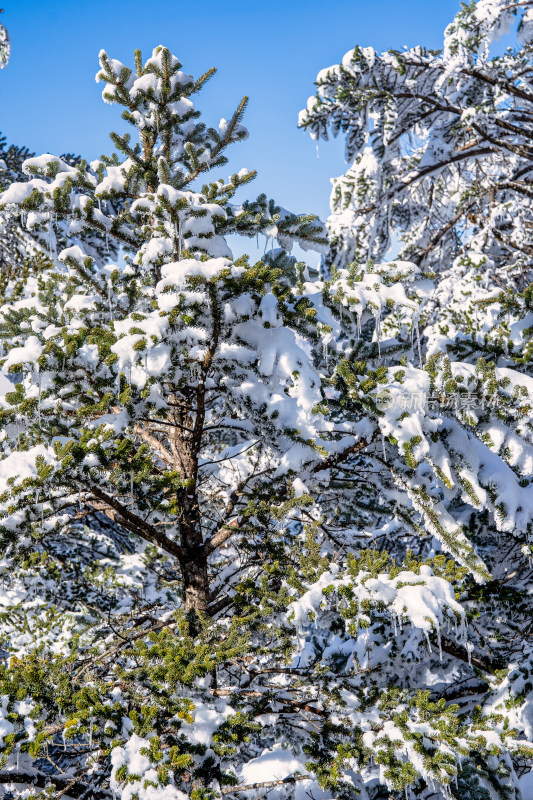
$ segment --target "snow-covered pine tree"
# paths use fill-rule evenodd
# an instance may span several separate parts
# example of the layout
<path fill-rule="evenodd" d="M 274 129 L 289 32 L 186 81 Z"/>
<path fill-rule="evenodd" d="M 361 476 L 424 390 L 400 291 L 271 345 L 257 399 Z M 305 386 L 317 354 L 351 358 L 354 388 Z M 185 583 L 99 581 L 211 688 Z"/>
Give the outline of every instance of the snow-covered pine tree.
<path fill-rule="evenodd" d="M 104 100 L 121 105 L 137 136 L 111 135 L 119 154 L 77 166 L 49 155 L 27 160 L 23 170 L 32 177 L 7 188 L 0 202 L 71 224 L 74 235 L 93 229 L 121 243 L 125 263 L 100 265 L 77 244 L 63 249 L 58 265 L 35 262 L 25 280 L 7 284 L 0 314 L 4 371 L 18 375 L 16 387 L 2 398 L 1 484 L 2 548 L 0 639 L 5 657 L 0 665 L 0 786 L 18 796 L 42 790 L 68 797 L 177 800 L 240 796 L 379 798 L 517 798 L 517 767 L 529 755 L 531 690 L 523 638 L 514 663 L 506 630 L 502 645 L 493 641 L 500 616 L 487 567 L 473 545 L 479 525 L 510 548 L 531 523 L 530 478 L 520 458 L 531 450 L 530 408 L 515 406 L 526 371 L 480 363 L 477 371 L 434 357 L 427 371 L 412 364 L 418 314 L 430 287 L 411 263 L 342 268 L 326 283 L 286 253 L 293 242 L 324 250 L 324 228 L 311 216 L 294 216 L 263 198 L 235 205 L 233 194 L 254 175 L 246 171 L 201 185 L 205 172 L 224 165 L 226 147 L 247 135 L 240 122 L 245 103 L 216 129 L 203 126 L 191 100 L 212 72 L 193 80 L 168 50 L 159 46 L 144 64 L 138 52 L 135 71 L 101 53 Z M 461 385 L 499 399 L 500 438 L 492 444 L 493 411 L 461 410 L 455 415 L 429 414 L 411 405 L 413 389 L 447 398 Z M 256 263 L 232 257 L 227 235 L 275 237 L 281 247 Z M 516 300 L 517 335 L 527 327 L 529 295 Z M 529 609 L 523 596 L 511 624 Z M 484 535 L 480 555 L 492 555 Z"/>
<path fill-rule="evenodd" d="M 390 249 L 429 272 L 449 267 L 458 255 L 482 252 L 490 255 L 492 267 L 511 274 L 525 286 L 531 278 L 533 248 L 531 227 L 532 207 L 531 175 L 533 151 L 533 4 L 527 0 L 475 0 L 465 3 L 445 33 L 443 50 L 435 52 L 421 47 L 377 53 L 370 47 L 357 47 L 345 55 L 341 63 L 322 70 L 316 80 L 317 91 L 300 115 L 300 125 L 316 139 L 327 139 L 329 133 L 346 135 L 347 173 L 333 180 L 329 226 L 332 242 L 332 262 L 341 266 L 351 260 L 382 259 Z M 512 33 L 512 46 L 499 55 L 494 45 L 504 33 Z"/>
<path fill-rule="evenodd" d="M 384 376 L 380 394 L 379 428 L 386 438 L 380 476 L 386 488 L 386 462 L 397 485 L 408 492 L 418 512 L 433 514 L 434 506 L 420 507 L 432 497 L 441 499 L 454 520 L 462 519 L 465 533 L 490 570 L 491 578 L 476 586 L 467 579 L 456 584 L 456 594 L 470 620 L 470 648 L 490 651 L 492 664 L 476 662 L 486 685 L 461 683 L 465 673 L 448 663 L 441 696 L 458 702 L 466 714 L 515 709 L 507 726 L 530 748 L 533 740 L 531 682 L 531 414 L 533 391 L 531 357 L 531 213 L 529 175 L 531 168 L 531 3 L 481 2 L 466 3 L 446 33 L 443 53 L 415 50 L 378 55 L 370 48 L 357 48 L 346 55 L 341 65 L 321 71 L 317 80 L 318 90 L 299 120 L 317 138 L 346 133 L 348 161 L 355 160 L 346 175 L 333 181 L 332 214 L 328 222 L 333 247 L 327 261 L 334 286 L 340 275 L 377 271 L 367 259 L 399 250 L 437 280 L 420 285 L 420 305 L 408 322 L 391 312 L 362 331 L 364 339 L 382 339 L 378 374 Z M 406 537 L 397 508 L 388 509 L 379 544 L 400 557 L 408 545 L 421 557 L 436 541 Z M 339 403 L 363 398 L 369 362 L 361 365 L 358 381 L 342 366 L 352 383 L 339 386 Z M 451 787 L 453 797 L 501 796 L 492 777 L 483 787 Z M 491 45 L 516 22 L 518 43 L 501 57 L 491 56 Z M 396 262 L 376 268 L 384 275 L 408 271 L 409 265 Z M 391 458 L 389 443 L 403 451 L 405 466 L 400 470 Z M 513 759 L 518 774 L 531 766 L 531 755 L 521 763 L 520 745 Z M 411 335 L 411 350 L 398 359 L 398 339 L 405 341 Z M 519 792 L 513 776 L 506 791 Z M 368 471 L 375 460 L 362 453 Z M 376 485 L 372 497 L 387 497 Z M 374 521 L 384 510 L 373 508 Z M 444 541 L 444 549 L 460 556 Z"/>

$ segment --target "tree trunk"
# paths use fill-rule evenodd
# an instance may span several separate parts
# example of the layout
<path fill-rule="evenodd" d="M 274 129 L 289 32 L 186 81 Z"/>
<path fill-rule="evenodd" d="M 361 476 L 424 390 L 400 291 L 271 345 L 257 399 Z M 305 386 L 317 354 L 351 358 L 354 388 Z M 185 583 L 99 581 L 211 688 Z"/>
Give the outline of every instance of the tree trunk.
<path fill-rule="evenodd" d="M 183 500 L 183 520 L 180 527 L 181 545 L 184 551 L 184 556 L 179 560 L 182 574 L 185 612 L 195 614 L 205 614 L 209 605 L 210 594 L 207 559 L 203 545 L 203 539 L 200 521 L 198 499 L 196 493 L 189 489 Z"/>
<path fill-rule="evenodd" d="M 181 564 L 181 568 L 183 580 L 184 602 L 184 607 L 186 612 L 206 613 L 209 603 L 209 585 L 207 563 L 207 559 L 196 549 L 191 549 L 187 554 L 189 558 L 184 558 Z"/>

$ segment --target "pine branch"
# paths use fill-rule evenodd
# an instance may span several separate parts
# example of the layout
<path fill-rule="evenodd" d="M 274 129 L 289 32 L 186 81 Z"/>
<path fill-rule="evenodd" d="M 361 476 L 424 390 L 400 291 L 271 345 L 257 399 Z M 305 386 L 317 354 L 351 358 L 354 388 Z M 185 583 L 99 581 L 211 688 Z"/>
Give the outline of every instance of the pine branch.
<path fill-rule="evenodd" d="M 277 780 L 261 782 L 236 786 L 237 787 L 222 787 L 219 792 L 223 795 L 234 794 L 257 789 L 268 788 L 291 783 L 302 780 L 311 780 L 311 775 L 296 775 Z"/>
<path fill-rule="evenodd" d="M 206 557 L 210 555 L 230 538 L 239 528 L 242 523 L 242 518 L 236 518 L 227 523 L 203 545 L 203 551 Z"/>
<path fill-rule="evenodd" d="M 195 82 L 194 87 L 194 93 L 198 92 L 205 84 L 209 80 L 215 75 L 217 71 L 215 67 L 211 67 L 211 68 L 201 75 L 199 79 Z"/>
<path fill-rule="evenodd" d="M 505 667 L 505 663 L 500 657 L 494 657 L 477 652 L 471 652 L 469 657 L 469 652 L 466 647 L 456 642 L 441 634 L 441 645 L 443 651 L 468 664 L 471 664 L 485 672 L 493 674 L 497 671 Z"/>
<path fill-rule="evenodd" d="M 122 503 L 99 488 L 90 484 L 86 484 L 86 490 L 105 506 L 103 510 L 101 507 L 97 508 L 102 511 L 107 507 L 118 513 L 121 523 L 129 530 L 135 533 L 147 541 L 160 547 L 169 554 L 179 559 L 183 557 L 183 550 L 177 543 L 167 537 L 154 527 L 147 522 L 131 512 Z"/>
<path fill-rule="evenodd" d="M 164 447 L 163 443 L 158 440 L 155 436 L 140 425 L 136 424 L 133 429 L 133 433 L 137 436 L 154 450 L 155 450 L 165 463 L 170 466 L 174 466 L 174 460 L 171 453 Z"/>
<path fill-rule="evenodd" d="M 368 442 L 365 440 L 355 442 L 340 452 L 330 455 L 325 459 L 313 465 L 312 472 L 318 472 L 329 469 L 340 464 L 352 455 L 368 447 L 374 440 L 375 437 Z"/>
<path fill-rule="evenodd" d="M 31 772 L 17 771 L 0 771 L 0 784 L 13 783 L 18 783 L 36 787 L 43 789 L 51 785 L 62 792 L 66 792 L 74 798 L 90 797 L 96 800 L 105 800 L 113 797 L 113 794 L 107 790 L 92 786 L 79 778 L 74 778 L 70 775 L 50 774 L 39 771 Z"/>
<path fill-rule="evenodd" d="M 380 202 L 391 199 L 398 194 L 402 192 L 414 183 L 431 174 L 442 169 L 450 164 L 459 162 L 469 158 L 475 158 L 496 153 L 498 151 L 493 147 L 486 147 L 484 148 L 479 148 L 475 151 L 458 152 L 454 155 L 416 171 L 411 175 L 405 178 L 398 183 L 393 185 L 391 189 L 387 190 L 380 199 Z M 358 210 L 360 214 L 367 214 L 376 209 L 376 203 L 359 209 Z"/>

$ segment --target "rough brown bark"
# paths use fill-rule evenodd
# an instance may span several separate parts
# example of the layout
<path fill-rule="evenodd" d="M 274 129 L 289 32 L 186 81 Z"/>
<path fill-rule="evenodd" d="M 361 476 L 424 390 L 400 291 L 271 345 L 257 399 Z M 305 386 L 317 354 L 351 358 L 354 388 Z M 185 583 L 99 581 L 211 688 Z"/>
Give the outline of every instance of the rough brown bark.
<path fill-rule="evenodd" d="M 184 607 L 186 612 L 192 612 L 205 614 L 208 613 L 209 599 L 209 580 L 208 575 L 207 562 L 205 558 L 193 556 L 181 565 L 183 579 L 184 599 Z"/>

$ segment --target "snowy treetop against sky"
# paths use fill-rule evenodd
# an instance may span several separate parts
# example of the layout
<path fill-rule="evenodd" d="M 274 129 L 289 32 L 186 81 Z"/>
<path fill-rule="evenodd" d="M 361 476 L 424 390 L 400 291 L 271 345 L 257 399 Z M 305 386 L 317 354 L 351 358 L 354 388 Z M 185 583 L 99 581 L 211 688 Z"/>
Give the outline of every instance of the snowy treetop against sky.
<path fill-rule="evenodd" d="M 16 45 L 8 68 L 2 72 L 2 131 L 10 142 L 26 145 L 33 153 L 75 151 L 91 161 L 108 150 L 107 131 L 115 124 L 112 110 L 101 103 L 99 90 L 87 76 L 94 72 L 95 55 L 102 48 L 127 62 L 135 46 L 149 53 L 156 42 L 171 44 L 195 76 L 213 62 L 219 69 L 218 79 L 205 88 L 202 107 L 207 118 L 216 122 L 244 95 L 251 95 L 246 124 L 252 136 L 230 155 L 230 172 L 236 172 L 243 166 L 258 169 L 257 191 L 275 197 L 285 208 L 327 215 L 330 176 L 343 171 L 343 146 L 321 147 L 319 160 L 314 145 L 296 126 L 297 113 L 308 92 L 310 81 L 319 68 L 359 41 L 382 49 L 425 41 L 430 46 L 439 47 L 442 28 L 458 10 L 459 0 L 443 0 L 430 4 L 422 0 L 411 0 L 407 9 L 390 0 L 380 0 L 381 18 L 377 27 L 372 7 L 362 0 L 332 0 L 331 14 L 324 16 L 319 0 L 309 0 L 304 7 L 298 0 L 288 4 L 275 0 L 268 9 L 243 0 L 237 0 L 225 7 L 213 0 L 204 0 L 205 18 L 202 28 L 202 46 L 183 32 L 197 25 L 195 5 L 181 5 L 178 15 L 173 0 L 158 0 L 148 16 L 142 1 L 120 2 L 107 9 L 104 39 L 94 22 L 95 9 L 90 5 L 74 5 L 66 0 L 4 2 L 3 21 Z M 68 67 L 63 71 L 61 87 L 69 99 L 69 113 L 57 119 L 57 60 L 48 41 L 61 41 L 63 58 Z M 39 62 L 40 90 L 34 93 L 31 109 L 21 108 L 20 88 L 34 82 L 34 64 Z M 239 32 L 239 48 L 228 46 L 237 28 Z M 257 252 L 263 253 L 264 242 L 261 238 Z M 39 125 L 32 124 L 32 113 L 39 119 Z"/>
<path fill-rule="evenodd" d="M 510 3 L 500 0 L 467 4 L 445 31 L 443 49 L 437 52 L 418 47 L 379 54 L 372 48 L 357 48 L 345 54 L 342 63 L 322 70 L 317 77 L 317 92 L 300 116 L 300 124 L 317 139 L 346 134 L 347 173 L 333 181 L 330 226 L 334 261 L 364 257 L 382 258 L 391 247 L 429 271 L 445 268 L 458 251 L 481 253 L 498 269 L 501 264 L 523 276 L 531 259 L 531 195 L 529 175 L 533 149 L 531 68 L 533 8 L 530 2 Z M 513 30 L 518 46 L 495 56 L 492 48 L 501 36 Z"/>

